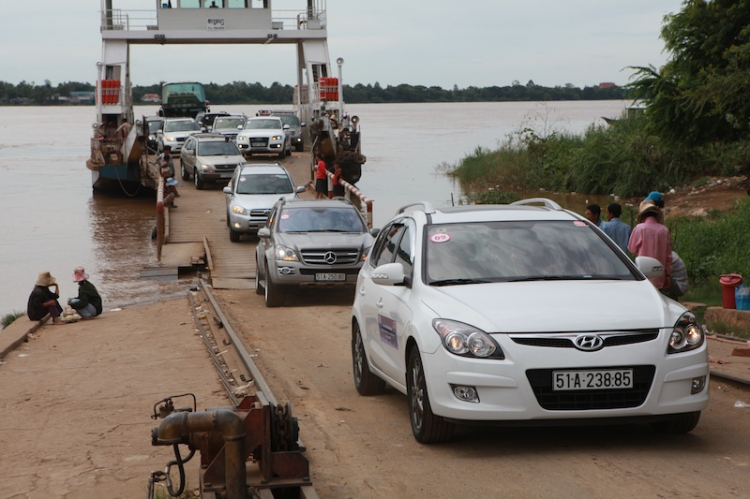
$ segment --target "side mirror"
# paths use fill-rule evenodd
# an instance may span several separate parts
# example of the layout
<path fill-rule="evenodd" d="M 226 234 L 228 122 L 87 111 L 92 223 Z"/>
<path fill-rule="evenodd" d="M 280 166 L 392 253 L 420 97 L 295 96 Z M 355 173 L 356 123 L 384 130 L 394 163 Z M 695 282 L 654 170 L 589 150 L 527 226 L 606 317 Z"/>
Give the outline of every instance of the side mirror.
<path fill-rule="evenodd" d="M 375 238 L 377 237 L 381 229 L 379 228 L 373 228 L 369 230 L 371 236 Z"/>
<path fill-rule="evenodd" d="M 283 126 L 283 130 L 289 130 L 290 128 L 290 126 L 286 124 L 284 125 Z"/>
<path fill-rule="evenodd" d="M 306 191 L 306 187 L 303 185 L 301 186 L 297 186 L 295 192 L 298 193 L 302 193 Z"/>
<path fill-rule="evenodd" d="M 300 125 L 301 127 L 305 127 L 306 125 L 306 123 L 301 123 Z"/>
<path fill-rule="evenodd" d="M 269 238 L 271 234 L 269 229 L 268 227 L 264 227 L 260 229 L 259 229 L 256 235 L 260 238 Z"/>
<path fill-rule="evenodd" d="M 651 257 L 640 256 L 635 258 L 635 263 L 639 270 L 648 278 L 655 278 L 659 277 L 663 275 L 665 271 L 664 267 L 660 261 L 656 259 Z"/>
<path fill-rule="evenodd" d="M 387 286 L 393 286 L 405 284 L 406 277 L 402 263 L 395 262 L 382 265 L 374 269 L 371 273 L 371 279 L 375 284 Z"/>
<path fill-rule="evenodd" d="M 232 188 L 228 186 L 224 186 L 226 187 L 223 187 L 223 192 L 227 194 L 232 194 Z"/>

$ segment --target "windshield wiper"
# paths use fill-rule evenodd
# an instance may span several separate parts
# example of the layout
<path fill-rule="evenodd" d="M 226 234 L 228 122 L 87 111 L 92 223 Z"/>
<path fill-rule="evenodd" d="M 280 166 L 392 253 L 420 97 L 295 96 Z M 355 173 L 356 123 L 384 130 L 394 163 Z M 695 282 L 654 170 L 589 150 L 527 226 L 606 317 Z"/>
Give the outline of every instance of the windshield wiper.
<path fill-rule="evenodd" d="M 460 285 L 488 283 L 492 281 L 481 279 L 457 278 L 452 279 L 447 279 L 434 281 L 429 284 L 435 286 Z"/>
<path fill-rule="evenodd" d="M 554 275 L 550 276 L 532 276 L 514 279 L 511 279 L 507 282 L 518 282 L 541 281 L 577 280 L 621 280 L 621 277 L 611 276 L 576 275 Z"/>

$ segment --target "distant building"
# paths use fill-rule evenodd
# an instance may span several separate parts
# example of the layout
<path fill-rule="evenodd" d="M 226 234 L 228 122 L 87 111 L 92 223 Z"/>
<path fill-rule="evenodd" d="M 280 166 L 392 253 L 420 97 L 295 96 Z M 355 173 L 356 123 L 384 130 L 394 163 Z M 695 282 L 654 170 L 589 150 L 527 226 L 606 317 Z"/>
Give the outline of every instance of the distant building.
<path fill-rule="evenodd" d="M 93 104 L 95 101 L 95 92 L 91 91 L 71 91 L 68 101 L 73 104 Z M 59 100 L 63 100 L 62 96 Z"/>
<path fill-rule="evenodd" d="M 150 93 L 152 94 L 145 94 L 141 97 L 141 101 L 144 102 L 159 103 L 160 101 L 160 96 L 157 94 Z"/>
<path fill-rule="evenodd" d="M 599 84 L 599 87 L 600 89 L 609 88 L 616 86 L 617 85 L 613 82 L 603 82 Z"/>

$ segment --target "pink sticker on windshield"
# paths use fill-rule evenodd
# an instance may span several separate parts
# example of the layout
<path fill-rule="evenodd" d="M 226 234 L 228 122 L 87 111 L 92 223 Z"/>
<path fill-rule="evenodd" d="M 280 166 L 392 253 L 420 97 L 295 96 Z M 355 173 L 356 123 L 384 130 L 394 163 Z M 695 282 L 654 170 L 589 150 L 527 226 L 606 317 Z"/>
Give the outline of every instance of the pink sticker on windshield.
<path fill-rule="evenodd" d="M 451 236 L 449 234 L 445 233 L 437 233 L 430 236 L 429 240 L 434 243 L 442 243 L 447 242 L 451 240 Z"/>
<path fill-rule="evenodd" d="M 288 219 L 290 215 L 286 212 L 282 214 L 280 218 L 283 220 Z"/>
<path fill-rule="evenodd" d="M 585 227 L 588 225 L 584 222 L 580 221 L 574 221 L 574 225 L 578 226 L 579 227 Z"/>

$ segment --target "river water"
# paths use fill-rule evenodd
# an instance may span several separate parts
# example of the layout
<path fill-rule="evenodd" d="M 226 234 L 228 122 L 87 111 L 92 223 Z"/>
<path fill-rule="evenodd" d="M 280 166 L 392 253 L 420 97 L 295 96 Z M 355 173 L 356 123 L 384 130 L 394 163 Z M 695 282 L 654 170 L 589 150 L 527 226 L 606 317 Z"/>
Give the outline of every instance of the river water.
<path fill-rule="evenodd" d="M 105 308 L 149 302 L 158 298 L 183 295 L 195 277 L 171 281 L 140 280 L 140 269 L 156 264 L 155 251 L 150 235 L 155 223 L 154 198 L 146 196 L 106 195 L 91 191 L 91 172 L 85 167 L 95 109 L 89 106 L 69 107 L 0 107 L 0 198 L 2 205 L 0 228 L 0 315 L 25 309 L 27 299 L 40 272 L 48 270 L 57 278 L 63 300 L 78 293 L 72 278 L 73 268 L 83 265 L 103 297 Z M 495 148 L 508 134 L 528 126 L 540 133 L 555 131 L 583 132 L 591 124 L 603 124 L 601 117 L 618 117 L 629 104 L 624 101 L 589 101 L 581 102 L 456 103 L 347 105 L 346 112 L 361 117 L 362 151 L 367 158 L 358 187 L 373 203 L 373 223 L 378 228 L 402 205 L 426 199 L 436 206 L 448 205 L 461 196 L 460 188 L 437 170 L 442 163 L 455 164 L 478 147 Z M 253 114 L 263 106 L 214 106 L 214 110 Z M 137 106 L 135 116 L 156 114 L 157 106 Z M 582 213 L 586 201 L 577 199 L 570 208 Z"/>

